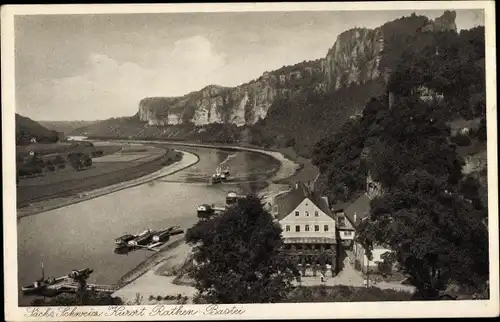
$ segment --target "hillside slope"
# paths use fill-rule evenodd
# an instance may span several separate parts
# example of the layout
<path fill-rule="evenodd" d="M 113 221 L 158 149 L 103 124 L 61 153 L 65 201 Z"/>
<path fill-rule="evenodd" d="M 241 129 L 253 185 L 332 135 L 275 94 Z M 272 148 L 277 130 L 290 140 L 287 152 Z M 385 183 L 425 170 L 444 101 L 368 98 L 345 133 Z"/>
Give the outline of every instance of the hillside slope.
<path fill-rule="evenodd" d="M 97 123 L 101 121 L 39 121 L 38 123 L 43 126 L 50 130 L 61 132 L 67 135 L 68 134 L 75 130 L 83 127 L 92 125 Z"/>
<path fill-rule="evenodd" d="M 48 143 L 57 142 L 60 136 L 58 132 L 50 130 L 46 128 L 38 123 L 27 117 L 22 116 L 16 113 L 15 116 L 16 140 L 16 145 L 20 145 L 29 144 L 33 138 L 38 142 Z"/>

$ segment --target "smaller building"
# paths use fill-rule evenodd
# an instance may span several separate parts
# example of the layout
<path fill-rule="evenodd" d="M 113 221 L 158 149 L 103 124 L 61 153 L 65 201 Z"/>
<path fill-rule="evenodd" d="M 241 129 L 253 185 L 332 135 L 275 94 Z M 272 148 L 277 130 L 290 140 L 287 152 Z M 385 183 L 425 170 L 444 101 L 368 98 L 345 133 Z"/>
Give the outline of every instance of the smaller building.
<path fill-rule="evenodd" d="M 344 205 L 337 205 L 332 207 L 337 216 L 339 235 L 339 239 L 353 262 L 355 269 L 359 270 L 365 273 L 368 271 L 373 272 L 377 272 L 379 269 L 379 263 L 383 262 L 382 254 L 392 251 L 386 247 L 379 245 L 374 245 L 372 252 L 372 260 L 367 260 L 366 251 L 362 245 L 356 241 L 355 237 L 360 223 L 368 217 L 370 213 L 370 205 L 371 199 L 367 194 L 363 194 L 352 203 L 346 206 Z"/>
<path fill-rule="evenodd" d="M 355 233 L 355 227 L 347 217 L 344 210 L 345 205 L 336 205 L 331 209 L 336 219 L 337 225 L 337 234 L 338 240 L 341 244 L 346 250 L 352 250 L 354 241 Z"/>

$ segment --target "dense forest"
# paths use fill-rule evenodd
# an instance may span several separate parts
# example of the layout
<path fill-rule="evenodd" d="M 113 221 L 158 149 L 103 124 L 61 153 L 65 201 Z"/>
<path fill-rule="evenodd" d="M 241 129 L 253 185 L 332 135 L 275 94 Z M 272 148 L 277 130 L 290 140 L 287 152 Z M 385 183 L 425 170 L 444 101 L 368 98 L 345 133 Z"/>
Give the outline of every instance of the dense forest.
<path fill-rule="evenodd" d="M 360 117 L 349 119 L 334 136 L 325 136 L 316 143 L 313 152 L 313 161 L 320 169 L 333 199 L 348 199 L 363 189 L 367 173 L 369 169 L 375 180 L 379 180 L 385 186 L 390 187 L 400 177 L 411 169 L 422 167 L 432 174 L 447 176 L 450 182 L 457 182 L 463 161 L 456 151 L 456 145 L 451 142 L 451 131 L 447 122 L 460 117 L 467 119 L 478 118 L 485 118 L 485 88 L 484 65 L 484 27 L 479 27 L 459 33 L 447 32 L 433 34 L 426 34 L 414 38 L 415 45 L 408 47 L 396 69 L 392 73 L 387 86 L 386 95 L 371 98 L 367 103 Z M 423 87 L 429 92 L 441 94 L 422 101 L 422 94 L 418 89 Z M 477 135 L 479 140 L 484 140 L 485 120 Z M 391 105 L 389 108 L 389 94 L 391 98 Z"/>

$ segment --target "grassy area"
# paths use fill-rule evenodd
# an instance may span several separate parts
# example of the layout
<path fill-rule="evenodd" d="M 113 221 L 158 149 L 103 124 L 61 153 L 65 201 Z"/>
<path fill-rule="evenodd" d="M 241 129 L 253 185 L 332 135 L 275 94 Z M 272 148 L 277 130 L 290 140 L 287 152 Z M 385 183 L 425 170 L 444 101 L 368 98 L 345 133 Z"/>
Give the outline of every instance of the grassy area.
<path fill-rule="evenodd" d="M 35 178 L 26 180 L 39 180 L 40 184 L 25 185 L 20 183 L 17 189 L 17 197 L 18 207 L 22 207 L 34 202 L 49 199 L 74 195 L 78 193 L 95 189 L 138 178 L 147 174 L 158 170 L 167 165 L 179 160 L 181 156 L 174 150 L 169 149 L 164 146 L 157 146 L 169 150 L 163 156 L 158 154 L 155 158 L 151 158 L 142 162 L 121 162 L 121 166 L 117 163 L 107 163 L 97 164 L 89 169 L 81 171 L 73 171 L 65 173 L 50 173 L 55 176 L 51 178 Z"/>
<path fill-rule="evenodd" d="M 16 146 L 16 157 L 18 160 L 22 158 L 27 157 L 31 150 L 45 159 L 49 157 L 54 157 L 58 155 L 65 157 L 70 153 L 75 152 L 80 152 L 84 153 L 89 154 L 96 151 L 102 151 L 103 155 L 111 154 L 116 152 L 120 150 L 122 146 L 116 145 L 88 146 L 82 144 L 68 143 L 51 143 L 47 144 L 32 144 L 28 145 Z"/>

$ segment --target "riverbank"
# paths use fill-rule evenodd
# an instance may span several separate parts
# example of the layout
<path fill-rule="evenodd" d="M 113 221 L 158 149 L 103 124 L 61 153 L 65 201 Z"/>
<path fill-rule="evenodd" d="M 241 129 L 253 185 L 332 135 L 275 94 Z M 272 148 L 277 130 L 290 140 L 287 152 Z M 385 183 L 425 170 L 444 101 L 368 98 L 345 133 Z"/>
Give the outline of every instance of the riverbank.
<path fill-rule="evenodd" d="M 199 157 L 197 155 L 179 150 L 175 150 L 176 152 L 181 153 L 181 159 L 178 161 L 165 166 L 158 170 L 135 179 L 121 182 L 115 184 L 85 192 L 83 192 L 73 196 L 42 201 L 30 205 L 17 210 L 17 219 L 38 214 L 47 211 L 67 206 L 99 197 L 108 194 L 150 182 L 172 174 L 187 168 L 195 164 L 199 161 Z"/>

